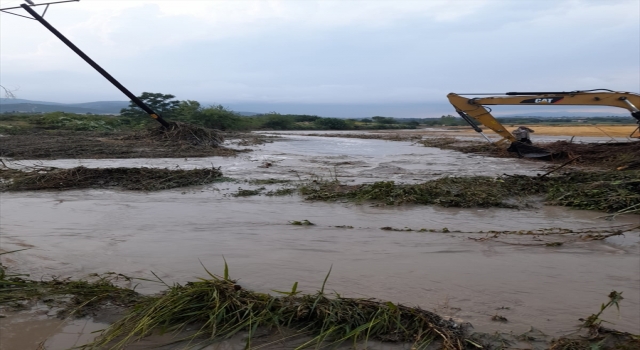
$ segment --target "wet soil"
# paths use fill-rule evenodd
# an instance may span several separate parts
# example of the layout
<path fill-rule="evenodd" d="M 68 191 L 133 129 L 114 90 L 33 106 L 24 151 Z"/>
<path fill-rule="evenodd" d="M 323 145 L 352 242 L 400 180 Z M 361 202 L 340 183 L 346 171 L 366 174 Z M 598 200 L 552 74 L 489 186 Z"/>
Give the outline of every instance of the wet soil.
<path fill-rule="evenodd" d="M 175 142 L 145 133 L 102 133 L 59 131 L 49 131 L 28 134 L 8 135 L 0 136 L 0 156 L 15 159 L 81 159 L 85 158 L 102 159 L 143 158 L 155 158 L 159 157 L 168 158 L 202 157 L 220 156 L 224 157 L 233 156 L 244 150 L 216 146 L 197 144 L 190 142 Z M 258 136 L 235 134 L 231 137 L 242 140 L 246 140 L 245 144 L 260 143 Z"/>

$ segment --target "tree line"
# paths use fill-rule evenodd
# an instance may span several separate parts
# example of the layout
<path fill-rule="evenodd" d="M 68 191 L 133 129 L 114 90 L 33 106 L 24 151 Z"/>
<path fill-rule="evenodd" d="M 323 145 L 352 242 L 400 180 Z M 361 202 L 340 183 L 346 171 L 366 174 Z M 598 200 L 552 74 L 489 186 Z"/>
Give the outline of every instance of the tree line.
<path fill-rule="evenodd" d="M 221 105 L 203 106 L 198 101 L 190 100 L 176 100 L 174 95 L 168 94 L 144 92 L 139 97 L 145 104 L 168 120 L 184 122 L 224 131 L 269 130 L 347 130 L 370 129 L 400 129 L 415 128 L 420 124 L 412 120 L 399 120 L 391 117 L 375 116 L 370 118 L 354 119 L 328 118 L 315 115 L 293 114 L 283 114 L 272 112 L 250 116 L 244 116 Z M 126 118 L 132 120 L 149 120 L 148 115 L 131 101 L 129 107 L 121 110 L 120 118 Z"/>

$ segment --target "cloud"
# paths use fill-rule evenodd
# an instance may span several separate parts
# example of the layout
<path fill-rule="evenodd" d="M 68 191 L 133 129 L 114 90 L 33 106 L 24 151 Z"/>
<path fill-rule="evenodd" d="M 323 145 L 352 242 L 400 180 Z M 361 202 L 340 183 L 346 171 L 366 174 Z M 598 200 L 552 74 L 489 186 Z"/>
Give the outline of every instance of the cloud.
<path fill-rule="evenodd" d="M 134 92 L 151 91 L 171 93 L 183 98 L 211 101 L 250 101 L 340 103 L 357 103 L 439 101 L 449 92 L 527 90 L 562 90 L 608 88 L 632 91 L 640 91 L 640 23 L 637 16 L 640 6 L 638 0 L 598 1 L 572 0 L 502 1 L 498 0 L 444 1 L 112 1 L 84 0 L 78 3 L 52 6 L 47 15 L 48 20 L 82 49 Z M 3 84 L 19 85 L 24 98 L 69 100 L 76 95 L 86 99 L 117 99 L 119 92 L 94 82 L 103 79 L 36 22 L 2 14 L 0 25 L 0 74 Z"/>

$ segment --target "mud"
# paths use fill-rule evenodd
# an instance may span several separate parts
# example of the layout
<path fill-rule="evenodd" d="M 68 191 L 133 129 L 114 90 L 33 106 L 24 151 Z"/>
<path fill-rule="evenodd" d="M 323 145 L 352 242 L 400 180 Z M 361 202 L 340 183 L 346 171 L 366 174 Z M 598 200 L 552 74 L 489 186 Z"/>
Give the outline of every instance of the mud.
<path fill-rule="evenodd" d="M 151 270 L 167 283 L 191 281 L 206 274 L 198 260 L 214 273 L 223 273 L 223 255 L 229 264 L 231 275 L 245 288 L 262 292 L 291 289 L 293 282 L 299 282 L 299 290 L 311 294 L 320 288 L 329 268 L 333 267 L 326 289 L 350 297 L 369 297 L 422 307 L 470 324 L 479 332 L 525 333 L 533 326 L 551 337 L 571 333 L 580 323 L 579 319 L 598 311 L 599 306 L 613 289 L 624 294 L 619 315 L 615 309 L 605 311 L 601 318 L 613 323 L 610 327 L 638 334 L 640 319 L 640 231 L 634 230 L 600 240 L 577 240 L 569 244 L 528 246 L 513 243 L 529 243 L 533 236 L 506 235 L 502 238 L 481 240 L 490 231 L 512 231 L 563 228 L 579 230 L 612 230 L 621 225 L 639 225 L 638 215 L 621 215 L 609 222 L 601 212 L 539 206 L 525 210 L 503 209 L 465 209 L 407 205 L 382 207 L 344 202 L 307 202 L 297 196 L 267 197 L 232 197 L 239 184 L 223 183 L 146 194 L 109 190 L 3 193 L 0 200 L 2 250 L 30 249 L 1 257 L 3 263 L 20 272 L 30 273 L 33 278 L 50 275 L 82 278 L 91 273 L 115 272 L 154 280 Z M 450 175 L 539 174 L 545 172 L 539 163 L 516 159 L 496 158 L 380 140 L 287 136 L 232 158 L 91 160 L 81 159 L 21 163 L 60 167 L 149 166 L 153 167 L 210 168 L 213 162 L 226 175 L 242 180 L 278 181 L 334 177 L 353 184 L 382 180 L 393 180 L 414 183 Z M 163 284 L 141 281 L 136 290 L 149 294 L 166 289 Z M 273 185 L 262 183 L 240 185 L 246 189 Z M 414 231 L 380 230 L 384 227 L 410 228 Z M 306 220 L 316 225 L 293 225 L 289 222 Z M 506 318 L 508 322 L 491 321 L 496 314 Z"/>

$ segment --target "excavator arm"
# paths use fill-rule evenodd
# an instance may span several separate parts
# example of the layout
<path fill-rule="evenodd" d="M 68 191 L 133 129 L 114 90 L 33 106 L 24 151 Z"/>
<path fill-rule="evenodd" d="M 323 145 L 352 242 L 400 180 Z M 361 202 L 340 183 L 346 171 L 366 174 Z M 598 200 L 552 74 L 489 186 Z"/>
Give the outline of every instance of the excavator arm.
<path fill-rule="evenodd" d="M 612 106 L 627 109 L 640 125 L 640 95 L 634 93 L 605 90 L 589 90 L 587 91 L 557 92 L 509 92 L 503 95 L 493 96 L 485 96 L 495 94 L 462 94 L 450 93 L 447 97 L 458 113 L 478 132 L 483 132 L 473 123 L 474 119 L 503 137 L 499 142 L 516 141 L 515 137 L 500 123 L 492 115 L 485 105 L 523 105 L 527 106 L 534 105 L 538 106 L 545 105 L 579 105 Z M 481 96 L 470 98 L 465 97 L 461 95 Z M 640 137 L 637 128 L 634 137 Z"/>

